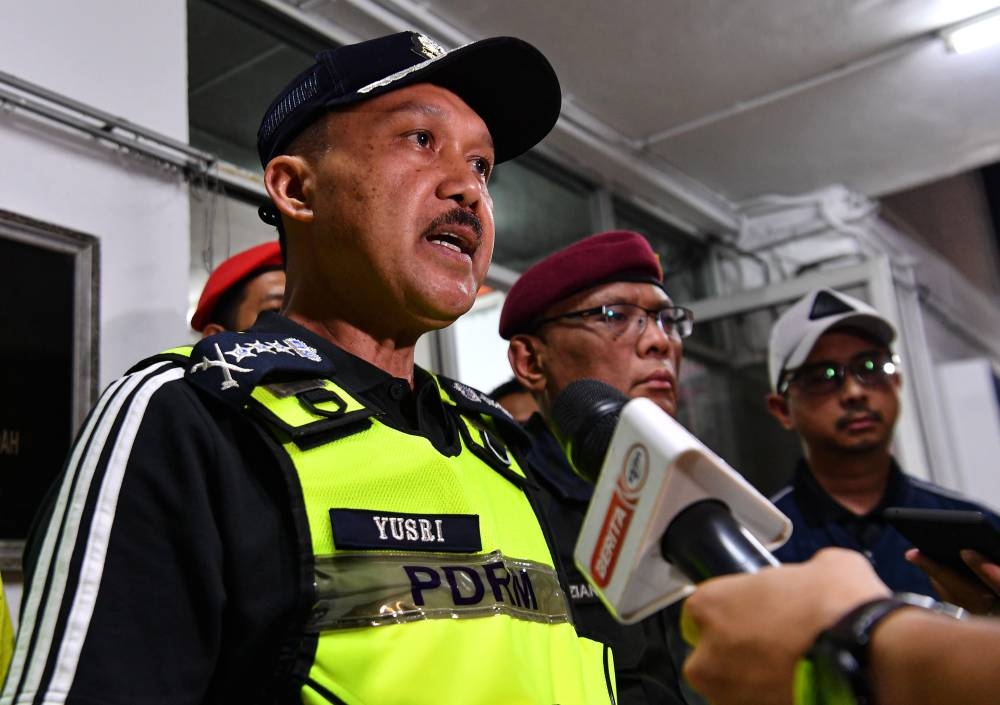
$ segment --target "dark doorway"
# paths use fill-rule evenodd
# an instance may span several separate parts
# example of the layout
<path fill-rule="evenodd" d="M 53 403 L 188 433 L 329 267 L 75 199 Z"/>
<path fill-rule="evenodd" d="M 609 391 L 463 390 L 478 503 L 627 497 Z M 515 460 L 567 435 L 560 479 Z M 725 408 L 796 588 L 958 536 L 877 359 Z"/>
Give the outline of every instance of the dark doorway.
<path fill-rule="evenodd" d="M 0 542 L 24 539 L 41 500 L 62 469 L 73 436 L 82 418 L 80 409 L 88 407 L 93 400 L 96 341 L 94 322 L 97 238 L 56 228 L 0 211 L 0 298 L 5 304 L 0 311 L 0 399 L 0 520 Z"/>

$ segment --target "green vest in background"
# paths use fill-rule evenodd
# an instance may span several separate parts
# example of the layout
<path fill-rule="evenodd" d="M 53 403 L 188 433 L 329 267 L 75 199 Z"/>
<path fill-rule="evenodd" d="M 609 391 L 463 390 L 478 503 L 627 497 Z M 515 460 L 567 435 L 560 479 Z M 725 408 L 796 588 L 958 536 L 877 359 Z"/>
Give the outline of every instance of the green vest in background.
<path fill-rule="evenodd" d="M 6 601 L 2 580 L 0 580 L 0 686 L 4 682 L 13 652 L 14 644 L 14 632 L 8 605 Z"/>

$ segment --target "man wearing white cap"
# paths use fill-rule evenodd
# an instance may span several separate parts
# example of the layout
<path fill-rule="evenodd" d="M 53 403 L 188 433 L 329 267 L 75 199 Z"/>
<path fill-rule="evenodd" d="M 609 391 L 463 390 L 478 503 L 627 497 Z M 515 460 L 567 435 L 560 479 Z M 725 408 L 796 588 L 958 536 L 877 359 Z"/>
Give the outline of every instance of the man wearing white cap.
<path fill-rule="evenodd" d="M 890 453 L 893 431 L 900 409 L 900 358 L 889 347 L 897 334 L 891 323 L 866 303 L 831 289 L 813 290 L 784 313 L 773 326 L 769 347 L 769 374 L 772 390 L 767 400 L 768 409 L 784 428 L 798 432 L 804 453 L 791 484 L 777 493 L 772 501 L 794 522 L 793 537 L 775 553 L 782 562 L 802 562 L 826 546 L 838 546 L 862 552 L 872 563 L 882 580 L 893 590 L 952 598 L 953 572 L 948 573 L 913 551 L 910 543 L 883 519 L 883 509 L 893 506 L 984 511 L 998 524 L 997 516 L 947 490 L 905 474 Z M 934 570 L 935 583 L 915 565 Z"/>

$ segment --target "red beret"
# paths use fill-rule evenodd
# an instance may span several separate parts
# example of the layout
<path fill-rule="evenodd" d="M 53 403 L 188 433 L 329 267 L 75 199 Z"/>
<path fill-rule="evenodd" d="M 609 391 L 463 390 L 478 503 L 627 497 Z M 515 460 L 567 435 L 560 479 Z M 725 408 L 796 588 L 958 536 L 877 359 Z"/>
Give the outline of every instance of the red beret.
<path fill-rule="evenodd" d="M 499 334 L 509 340 L 513 335 L 530 331 L 534 324 L 550 306 L 580 291 L 605 283 L 620 281 L 635 281 L 652 283 L 662 287 L 663 272 L 656 254 L 643 236 L 632 231 L 611 231 L 590 236 L 574 243 L 548 256 L 525 271 L 514 284 L 508 293 L 500 316 Z"/>
<path fill-rule="evenodd" d="M 262 244 L 236 254 L 223 261 L 210 275 L 205 284 L 199 302 L 191 320 L 191 327 L 197 331 L 201 331 L 212 321 L 211 317 L 219 300 L 228 290 L 247 276 L 260 269 L 281 267 L 283 263 L 279 243 L 274 241 Z"/>

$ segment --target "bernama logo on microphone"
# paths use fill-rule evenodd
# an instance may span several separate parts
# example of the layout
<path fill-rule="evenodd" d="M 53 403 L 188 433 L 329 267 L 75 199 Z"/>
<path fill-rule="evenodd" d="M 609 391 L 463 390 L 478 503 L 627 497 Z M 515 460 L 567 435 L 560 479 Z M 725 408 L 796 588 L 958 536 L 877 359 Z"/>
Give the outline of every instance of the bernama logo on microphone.
<path fill-rule="evenodd" d="M 649 469 L 649 455 L 647 449 L 642 444 L 634 444 L 626 453 L 591 559 L 591 575 L 600 588 L 606 587 L 612 577 L 642 489 L 648 477 Z"/>

